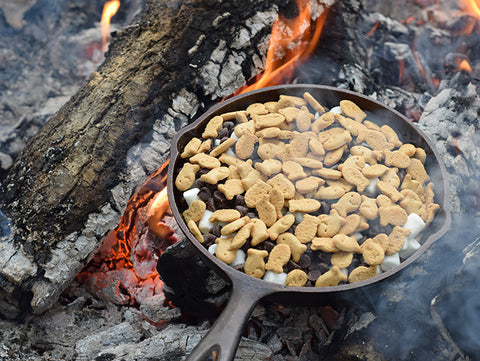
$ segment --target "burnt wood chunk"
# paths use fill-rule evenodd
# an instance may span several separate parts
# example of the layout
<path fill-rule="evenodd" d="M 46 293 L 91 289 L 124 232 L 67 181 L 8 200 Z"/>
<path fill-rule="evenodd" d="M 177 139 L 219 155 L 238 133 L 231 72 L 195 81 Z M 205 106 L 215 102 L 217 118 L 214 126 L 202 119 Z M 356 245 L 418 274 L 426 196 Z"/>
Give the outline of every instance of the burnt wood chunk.
<path fill-rule="evenodd" d="M 45 311 L 82 268 L 97 248 L 103 235 L 116 226 L 132 191 L 167 159 L 171 139 L 177 130 L 186 125 L 201 107 L 209 107 L 244 84 L 245 80 L 261 71 L 262 62 L 259 48 L 265 44 L 278 10 L 275 1 L 249 1 L 229 2 L 212 0 L 175 2 L 149 0 L 132 25 L 114 34 L 105 62 L 90 77 L 85 84 L 46 124 L 30 141 L 9 171 L 2 185 L 1 210 L 6 216 L 0 242 L 0 301 L 9 307 L 1 307 L 11 318 L 30 307 L 36 314 Z"/>

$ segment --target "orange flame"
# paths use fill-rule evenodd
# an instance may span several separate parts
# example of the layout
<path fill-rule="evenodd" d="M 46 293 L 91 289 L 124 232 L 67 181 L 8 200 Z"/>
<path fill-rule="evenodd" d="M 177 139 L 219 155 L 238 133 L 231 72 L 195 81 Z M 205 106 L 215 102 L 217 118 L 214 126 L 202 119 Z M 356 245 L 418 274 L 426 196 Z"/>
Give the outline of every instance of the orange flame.
<path fill-rule="evenodd" d="M 155 195 L 150 208 L 147 215 L 148 220 L 147 223 L 150 229 L 158 236 L 163 237 L 167 236 L 166 232 L 170 232 L 165 227 L 161 220 L 164 215 L 168 210 L 170 206 L 168 201 L 167 186 L 163 190 Z"/>
<path fill-rule="evenodd" d="M 470 65 L 467 60 L 464 59 L 458 64 L 457 71 L 465 71 L 470 74 L 472 73 L 472 69 Z"/>
<path fill-rule="evenodd" d="M 328 11 L 327 7 L 312 25 L 310 1 L 304 6 L 301 0 L 296 0 L 299 11 L 299 15 L 292 19 L 288 19 L 282 16 L 277 17 L 272 28 L 271 37 L 268 49 L 265 69 L 262 76 L 258 81 L 251 85 L 240 89 L 237 93 L 241 93 L 265 87 L 282 83 L 292 75 L 293 71 L 299 62 L 309 57 L 315 48 L 320 38 Z"/>
<path fill-rule="evenodd" d="M 480 19 L 480 8 L 478 3 L 476 2 L 479 0 L 464 0 L 461 2 L 462 8 L 463 10 L 470 13 L 472 15 L 479 19 Z"/>
<path fill-rule="evenodd" d="M 106 52 L 108 45 L 108 40 L 110 29 L 110 24 L 111 18 L 115 15 L 119 8 L 121 4 L 119 0 L 110 0 L 105 3 L 102 14 L 101 21 L 102 45 L 102 49 Z"/>

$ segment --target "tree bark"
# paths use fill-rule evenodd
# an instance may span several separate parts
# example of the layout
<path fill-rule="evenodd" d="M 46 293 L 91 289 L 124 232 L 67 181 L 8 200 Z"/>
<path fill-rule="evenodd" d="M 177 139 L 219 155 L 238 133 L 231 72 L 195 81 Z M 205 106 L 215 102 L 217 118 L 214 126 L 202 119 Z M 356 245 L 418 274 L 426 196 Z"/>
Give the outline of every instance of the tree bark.
<path fill-rule="evenodd" d="M 0 310 L 9 317 L 18 316 L 21 310 L 31 307 L 34 312 L 41 312 L 49 307 L 97 248 L 102 235 L 117 224 L 125 203 L 115 198 L 117 186 L 121 182 L 129 192 L 138 185 L 149 171 L 168 157 L 168 149 L 144 167 L 143 172 L 135 173 L 135 156 L 139 144 L 147 144 L 152 149 L 158 127 L 166 126 L 163 140 L 166 144 L 174 133 L 194 116 L 197 110 L 208 107 L 243 84 L 262 67 L 262 52 L 278 8 L 274 1 L 240 1 L 232 2 L 215 0 L 171 2 L 150 0 L 145 6 L 136 23 L 114 35 L 105 61 L 86 83 L 47 123 L 29 143 L 11 168 L 2 187 L 1 207 L 6 216 L 0 242 L 0 303 Z M 140 179 L 131 177 L 140 173 Z"/>

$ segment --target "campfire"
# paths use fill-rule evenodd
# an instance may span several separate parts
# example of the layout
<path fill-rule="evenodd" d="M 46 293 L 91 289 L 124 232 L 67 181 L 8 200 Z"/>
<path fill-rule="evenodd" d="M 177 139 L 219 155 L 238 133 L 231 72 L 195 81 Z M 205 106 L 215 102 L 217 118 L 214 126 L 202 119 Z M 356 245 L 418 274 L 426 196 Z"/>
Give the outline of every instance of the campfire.
<path fill-rule="evenodd" d="M 394 6 L 377 1 L 309 1 L 229 3 L 204 4 L 195 2 L 169 3 L 149 0 L 135 18 L 127 13 L 134 2 L 105 1 L 114 8 L 101 24 L 106 25 L 116 11 L 131 24 L 99 32 L 98 40 L 86 42 L 82 48 L 90 58 L 77 74 L 89 73 L 87 80 L 62 108 L 24 124 L 4 128 L 5 144 L 0 151 L 2 170 L 0 269 L 0 306 L 6 338 L 12 355 L 27 357 L 14 330 L 19 323 L 32 348 L 29 357 L 74 353 L 78 359 L 138 359 L 168 355 L 169 359 L 184 359 L 222 311 L 231 290 L 231 284 L 208 266 L 187 240 L 170 212 L 165 183 L 172 136 L 214 105 L 239 94 L 277 84 L 319 84 L 360 92 L 402 113 L 434 142 L 450 176 L 449 200 L 453 216 L 451 230 L 401 273 L 365 290 L 360 298 L 343 303 L 298 307 L 266 300 L 256 307 L 245 328 L 236 356 L 240 359 L 345 359 L 356 357 L 388 359 L 474 358 L 478 347 L 469 315 L 475 314 L 476 300 L 469 304 L 477 282 L 478 165 L 480 159 L 476 121 L 480 107 L 477 93 L 480 11 L 475 0 L 454 2 L 440 1 L 402 1 Z M 12 38 L 39 20 L 34 17 L 41 1 L 32 1 L 32 7 L 14 12 L 8 5 L 0 5 L 7 21 L 0 24 Z M 25 104 L 8 108 L 13 99 L 1 96 L 3 117 L 15 119 Z M 69 342 L 48 330 L 49 322 L 57 322 L 69 336 Z M 80 325 L 76 336 L 65 331 L 64 319 Z M 41 330 L 45 343 L 28 332 Z M 458 312 L 458 299 L 465 305 L 466 311 Z"/>

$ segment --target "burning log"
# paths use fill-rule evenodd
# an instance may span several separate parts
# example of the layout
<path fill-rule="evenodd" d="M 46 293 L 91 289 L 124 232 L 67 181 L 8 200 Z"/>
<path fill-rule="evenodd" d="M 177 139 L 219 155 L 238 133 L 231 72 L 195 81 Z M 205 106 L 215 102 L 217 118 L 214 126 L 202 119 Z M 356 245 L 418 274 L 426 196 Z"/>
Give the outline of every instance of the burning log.
<path fill-rule="evenodd" d="M 137 23 L 117 33 L 107 54 L 107 59 L 74 97 L 55 114 L 39 133 L 32 139 L 11 168 L 2 186 L 2 209 L 6 216 L 2 218 L 2 240 L 0 250 L 0 280 L 2 299 L 2 312 L 9 317 L 19 316 L 21 310 L 30 309 L 37 314 L 47 309 L 74 277 L 98 247 L 99 239 L 116 225 L 132 191 L 167 159 L 171 136 L 202 107 L 207 107 L 235 90 L 262 67 L 261 52 L 278 9 L 274 1 L 262 1 L 235 3 L 210 1 L 204 2 L 187 1 L 176 4 L 152 0 L 146 4 Z"/>

